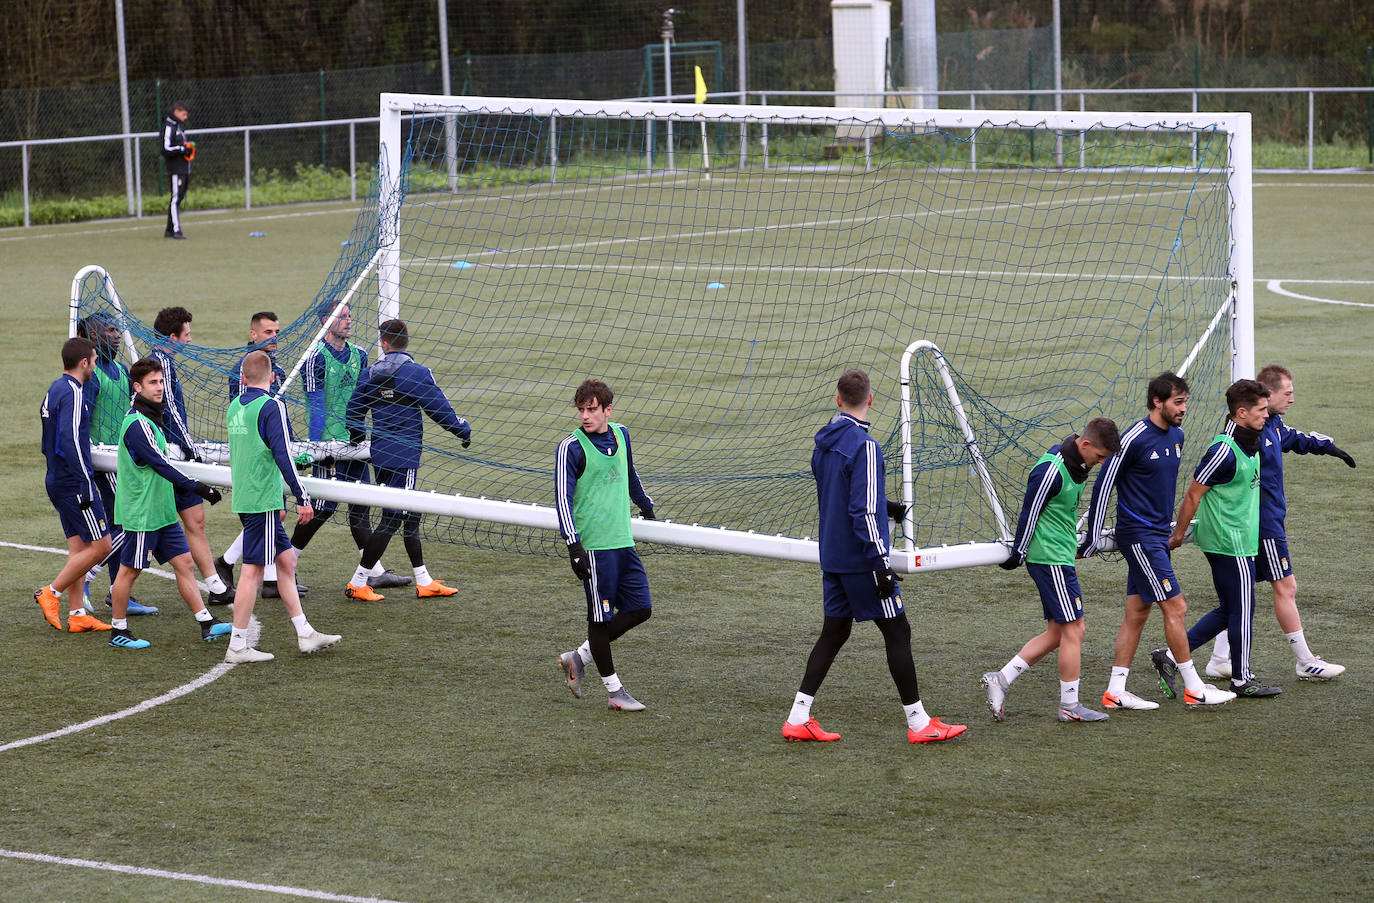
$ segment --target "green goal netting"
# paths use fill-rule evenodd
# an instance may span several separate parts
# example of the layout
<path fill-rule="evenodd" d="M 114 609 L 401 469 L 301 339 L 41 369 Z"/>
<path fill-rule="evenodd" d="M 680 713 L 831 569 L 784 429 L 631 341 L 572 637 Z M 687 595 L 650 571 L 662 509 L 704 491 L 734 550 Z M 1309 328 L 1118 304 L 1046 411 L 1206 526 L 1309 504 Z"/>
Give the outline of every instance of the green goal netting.
<path fill-rule="evenodd" d="M 874 432 L 886 451 L 889 496 L 903 494 L 902 359 L 914 341 L 937 346 L 949 369 L 924 345 L 912 353 L 909 375 L 912 515 L 902 531 L 913 548 L 996 541 L 1004 534 L 987 489 L 993 490 L 1013 527 L 1027 469 L 1041 453 L 1094 415 L 1112 416 L 1123 428 L 1145 414 L 1144 383 L 1161 370 L 1185 368 L 1194 391 L 1186 426 L 1200 444 L 1220 422 L 1231 374 L 1251 373 L 1248 117 L 854 110 L 383 96 L 379 177 L 314 305 L 283 330 L 278 361 L 289 371 L 320 328 L 319 312 L 351 291 L 355 334 L 374 347 L 377 320 L 399 315 L 410 326 L 412 351 L 475 430 L 469 450 L 432 425 L 426 432 L 420 489 L 523 506 L 552 506 L 554 446 L 576 426 L 572 390 L 586 377 L 604 378 L 616 392 L 613 417 L 630 428 L 637 467 L 662 519 L 766 537 L 814 537 L 815 499 L 809 464 L 813 434 L 834 413 L 834 381 L 846 367 L 864 367 L 875 383 Z M 182 373 L 197 439 L 222 442 L 223 380 L 243 350 L 192 349 L 182 357 Z M 428 536 L 498 548 L 558 551 L 548 530 L 459 516 L 426 518 Z M 109 292 L 93 279 L 79 306 L 92 311 Z M 298 381 L 287 392 L 302 433 L 306 419 Z M 140 349 L 150 340 L 147 325 L 126 320 Z"/>

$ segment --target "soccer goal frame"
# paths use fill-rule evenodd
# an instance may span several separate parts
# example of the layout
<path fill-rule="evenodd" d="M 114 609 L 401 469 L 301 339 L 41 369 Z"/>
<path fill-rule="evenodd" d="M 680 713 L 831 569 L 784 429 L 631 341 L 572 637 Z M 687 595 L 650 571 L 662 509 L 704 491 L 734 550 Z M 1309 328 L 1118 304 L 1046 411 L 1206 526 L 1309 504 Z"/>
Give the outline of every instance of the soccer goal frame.
<path fill-rule="evenodd" d="M 1224 168 L 1229 193 L 1227 278 L 1232 289 L 1186 360 L 1163 363 L 1184 370 L 1220 321 L 1229 317 L 1231 379 L 1254 375 L 1251 117 L 1249 113 L 1189 114 L 1146 112 L 1113 113 L 829 108 L 445 96 L 385 92 L 380 99 L 378 208 L 384 212 L 376 264 L 378 290 L 377 311 L 381 319 L 403 316 L 400 210 L 404 201 L 401 175 L 407 150 L 402 121 L 412 116 L 444 117 L 445 121 L 471 114 L 539 118 L 555 136 L 562 117 L 649 122 L 643 153 L 646 170 L 691 176 L 691 171 L 674 169 L 667 154 L 654 155 L 653 123 L 739 126 L 741 166 L 750 125 L 759 126 L 755 139 L 766 149 L 769 127 L 850 121 L 859 125 L 847 127 L 867 151 L 874 136 L 883 133 L 920 133 L 937 129 L 969 131 L 968 167 L 996 165 L 978 159 L 977 129 L 1032 130 L 1054 134 L 1058 140 L 1096 129 L 1141 132 L 1224 132 L 1228 150 Z M 966 444 L 975 481 L 982 484 L 997 523 L 998 541 L 919 547 L 910 541 L 892 554 L 894 569 L 911 572 L 997 563 L 1004 559 L 1009 532 L 1006 517 L 985 469 L 980 469 L 981 456 L 942 352 L 916 343 L 906 350 L 899 375 L 904 393 L 902 428 L 902 493 L 908 504 L 920 490 L 911 477 L 909 370 L 912 354 L 929 350 L 937 363 Z M 635 520 L 633 529 L 638 540 L 809 562 L 818 561 L 814 540 L 673 523 Z M 456 498 L 420 511 L 555 528 L 551 509 L 533 513 L 535 506 Z M 560 179 L 557 140 L 551 140 L 544 178 L 553 183 Z M 1064 167 L 1065 157 L 1056 154 L 1055 166 Z"/>

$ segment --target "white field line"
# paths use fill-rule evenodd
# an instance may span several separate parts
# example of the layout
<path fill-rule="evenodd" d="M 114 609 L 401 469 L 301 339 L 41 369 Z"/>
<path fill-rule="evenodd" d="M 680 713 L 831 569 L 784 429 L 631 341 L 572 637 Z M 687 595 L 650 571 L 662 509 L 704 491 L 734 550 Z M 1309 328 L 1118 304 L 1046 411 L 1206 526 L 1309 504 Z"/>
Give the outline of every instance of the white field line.
<path fill-rule="evenodd" d="M 1281 287 L 1281 283 L 1285 281 L 1303 283 L 1308 283 L 1310 280 L 1267 280 L 1265 283 L 1266 289 L 1275 294 L 1291 298 L 1319 303 L 1344 306 L 1351 306 L 1363 308 L 1374 308 L 1374 303 L 1353 302 L 1312 296 L 1289 291 Z M 1309 282 L 1325 284 L 1374 284 L 1369 282 L 1326 280 L 1312 280 Z"/>
<path fill-rule="evenodd" d="M 159 696 L 146 700 L 128 708 L 43 734 L 21 739 L 0 745 L 0 753 L 68 735 L 96 727 L 140 713 L 193 692 L 220 678 L 234 668 L 234 664 L 220 663 L 205 674 L 188 683 L 174 688 Z M 0 546 L 24 550 L 66 555 L 68 550 L 9 542 L 0 542 Z M 150 568 L 146 572 L 175 581 L 173 572 Z"/>
<path fill-rule="evenodd" d="M 0 857 L 50 864 L 86 868 L 156 878 L 184 881 L 200 884 L 236 888 L 309 899 L 355 903 L 401 903 L 383 898 L 331 893 L 304 888 L 214 877 L 77 858 L 62 857 L 11 850 L 0 848 Z"/>

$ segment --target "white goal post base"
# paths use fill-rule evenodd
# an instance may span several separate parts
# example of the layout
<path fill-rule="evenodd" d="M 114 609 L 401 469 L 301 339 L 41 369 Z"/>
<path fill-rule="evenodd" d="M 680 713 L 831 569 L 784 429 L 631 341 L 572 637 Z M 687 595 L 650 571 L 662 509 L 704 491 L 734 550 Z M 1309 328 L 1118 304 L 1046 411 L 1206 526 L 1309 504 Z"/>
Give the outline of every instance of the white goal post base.
<path fill-rule="evenodd" d="M 302 477 L 301 482 L 312 496 L 326 500 L 557 531 L 557 512 L 551 507 L 507 501 L 378 486 L 370 484 Z M 632 519 L 634 539 L 639 541 L 813 564 L 819 564 L 819 549 L 817 541 L 659 520 Z M 892 551 L 891 558 L 892 569 L 906 574 L 1000 563 L 1008 556 L 1007 546 L 993 542 Z M 232 488 L 230 469 L 225 465 L 177 461 L 175 467 L 188 476 L 214 486 Z M 97 470 L 113 472 L 117 467 L 117 454 L 108 446 L 95 446 L 92 451 L 92 462 Z"/>

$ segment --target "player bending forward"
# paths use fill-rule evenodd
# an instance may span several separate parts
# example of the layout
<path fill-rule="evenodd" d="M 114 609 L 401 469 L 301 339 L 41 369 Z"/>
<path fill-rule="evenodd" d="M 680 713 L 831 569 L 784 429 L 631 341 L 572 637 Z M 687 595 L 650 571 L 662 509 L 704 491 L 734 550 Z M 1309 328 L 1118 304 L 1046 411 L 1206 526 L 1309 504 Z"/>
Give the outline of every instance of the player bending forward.
<path fill-rule="evenodd" d="M 1032 469 L 1011 552 L 1001 567 L 1011 570 L 1023 563 L 1038 589 L 1047 629 L 1027 642 L 1000 671 L 986 672 L 981 679 L 995 721 L 1004 721 L 1004 699 L 1012 682 L 1048 653 L 1058 648 L 1060 699 L 1057 718 L 1061 722 L 1107 721 L 1109 715 L 1084 706 L 1078 698 L 1085 622 L 1074 562 L 1078 543 L 1076 522 L 1080 497 L 1090 468 L 1121 449 L 1116 423 L 1104 417 L 1090 421 L 1081 436 L 1071 436 L 1059 446 L 1046 452 Z"/>

